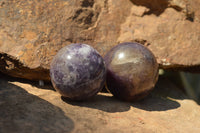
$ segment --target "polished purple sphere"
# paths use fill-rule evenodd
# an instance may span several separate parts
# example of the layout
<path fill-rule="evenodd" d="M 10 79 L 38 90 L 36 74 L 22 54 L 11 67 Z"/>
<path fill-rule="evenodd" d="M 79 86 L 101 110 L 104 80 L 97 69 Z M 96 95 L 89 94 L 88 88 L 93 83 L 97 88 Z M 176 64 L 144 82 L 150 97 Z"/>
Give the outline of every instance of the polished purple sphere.
<path fill-rule="evenodd" d="M 158 77 L 158 64 L 152 52 L 144 46 L 138 43 L 121 43 L 113 48 L 108 52 L 104 58 L 106 65 L 107 69 L 107 73 L 106 84 L 108 90 L 116 97 L 123 100 L 128 101 L 132 101 L 139 100 L 145 97 L 154 87 L 157 81 Z"/>
<path fill-rule="evenodd" d="M 55 57 L 54 57 L 50 66 L 50 74 L 52 83 L 54 87 L 62 96 L 72 100 L 83 100 L 91 97 L 95 95 L 103 88 L 105 80 L 106 73 L 105 64 L 103 59 L 95 49 L 88 45 L 84 44 L 73 44 L 66 46 L 59 51 Z"/>

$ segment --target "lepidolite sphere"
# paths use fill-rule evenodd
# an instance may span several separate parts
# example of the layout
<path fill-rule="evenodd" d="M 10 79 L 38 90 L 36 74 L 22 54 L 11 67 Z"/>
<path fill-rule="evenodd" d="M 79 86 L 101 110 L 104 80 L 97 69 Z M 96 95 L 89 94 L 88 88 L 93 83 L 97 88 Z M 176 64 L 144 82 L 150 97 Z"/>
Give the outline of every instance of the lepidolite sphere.
<path fill-rule="evenodd" d="M 121 43 L 113 48 L 108 52 L 104 58 L 106 64 L 107 70 L 106 86 L 113 95 L 118 98 L 127 101 L 132 101 L 139 100 L 145 97 L 155 85 L 157 81 L 158 77 L 158 64 L 152 52 L 144 46 L 138 43 Z"/>
<path fill-rule="evenodd" d="M 55 89 L 63 96 L 72 100 L 83 100 L 93 96 L 97 94 L 103 87 L 105 80 L 106 73 L 105 64 L 103 59 L 95 49 L 90 46 L 86 44 L 72 44 L 66 46 L 59 51 L 55 57 L 54 57 L 50 66 L 50 74 L 52 83 Z"/>

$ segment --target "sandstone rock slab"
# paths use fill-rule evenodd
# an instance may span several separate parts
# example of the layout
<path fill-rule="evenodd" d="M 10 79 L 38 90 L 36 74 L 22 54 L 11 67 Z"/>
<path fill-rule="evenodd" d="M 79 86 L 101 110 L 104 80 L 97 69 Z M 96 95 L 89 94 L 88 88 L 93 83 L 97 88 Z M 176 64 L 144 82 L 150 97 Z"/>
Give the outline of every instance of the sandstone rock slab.
<path fill-rule="evenodd" d="M 39 1 L 35 0 L 31 1 L 21 0 L 12 1 L 2 0 L 0 3 L 0 71 L 16 77 L 26 78 L 33 80 L 49 80 L 49 65 L 53 57 L 60 48 L 72 43 L 87 43 L 95 48 L 104 56 L 107 51 L 118 43 L 126 41 L 139 42 L 149 47 L 156 56 L 161 68 L 175 68 L 179 70 L 192 68 L 199 72 L 200 60 L 199 56 L 200 46 L 199 42 L 200 38 L 200 9 L 199 11 L 200 2 L 197 0 L 190 1 L 190 0 L 148 0 L 107 0 L 103 1 L 93 0 L 82 0 L 78 1 L 74 0 L 47 0 Z"/>
<path fill-rule="evenodd" d="M 164 1 L 164 0 L 159 2 L 156 0 L 153 1 L 159 3 L 157 5 L 151 1 L 147 2 L 143 1 L 133 0 L 131 1 L 135 4 L 140 6 L 137 6 L 137 11 L 134 6 L 131 8 L 131 12 L 129 17 L 127 17 L 125 22 L 121 25 L 120 36 L 118 39 L 119 42 L 130 41 L 138 41 L 146 45 L 153 51 L 156 56 L 161 67 L 166 69 L 169 68 L 180 68 L 178 69 L 189 67 L 199 66 L 200 59 L 198 56 L 200 53 L 200 46 L 199 42 L 200 38 L 200 25 L 199 21 L 200 17 L 199 15 L 200 11 L 195 7 L 200 4 L 200 1 L 178 1 L 180 0 Z M 142 13 L 139 14 L 136 12 L 140 9 Z"/>
<path fill-rule="evenodd" d="M 20 80 L 16 81 L 15 79 L 0 77 L 0 112 L 1 116 L 0 123 L 0 132 L 5 133 L 10 133 L 20 131 L 21 133 L 32 132 L 44 133 L 48 132 L 80 132 L 117 133 L 125 132 L 129 133 L 136 132 L 140 133 L 167 132 L 181 132 L 185 133 L 192 132 L 200 132 L 200 106 L 193 101 L 189 99 L 175 86 L 163 78 L 160 79 L 154 92 L 147 98 L 139 102 L 129 103 L 120 101 L 116 99 L 109 93 L 100 93 L 90 100 L 83 102 L 71 102 L 62 97 L 49 85 L 42 87 L 42 88 L 31 82 L 28 83 Z"/>

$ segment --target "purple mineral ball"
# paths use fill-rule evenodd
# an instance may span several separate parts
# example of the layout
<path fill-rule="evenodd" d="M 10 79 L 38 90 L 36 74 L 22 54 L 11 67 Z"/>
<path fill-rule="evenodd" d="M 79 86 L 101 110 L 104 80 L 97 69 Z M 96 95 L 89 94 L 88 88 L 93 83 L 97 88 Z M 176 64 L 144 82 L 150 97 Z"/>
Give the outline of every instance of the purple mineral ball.
<path fill-rule="evenodd" d="M 143 98 L 153 89 L 158 78 L 158 65 L 154 55 L 153 55 L 151 51 L 142 45 L 138 43 L 121 43 L 113 48 L 108 52 L 104 58 L 106 65 L 107 69 L 107 73 L 106 84 L 108 90 L 116 97 L 123 100 L 128 101 L 134 101 L 139 100 Z"/>
<path fill-rule="evenodd" d="M 84 44 L 72 44 L 67 46 L 66 46 L 59 51 L 55 57 L 54 57 L 50 66 L 50 74 L 52 83 L 54 87 L 62 96 L 67 98 L 71 100 L 84 100 L 91 97 L 95 95 L 103 88 L 105 80 L 106 73 L 105 64 L 103 59 L 95 49 L 88 45 Z"/>

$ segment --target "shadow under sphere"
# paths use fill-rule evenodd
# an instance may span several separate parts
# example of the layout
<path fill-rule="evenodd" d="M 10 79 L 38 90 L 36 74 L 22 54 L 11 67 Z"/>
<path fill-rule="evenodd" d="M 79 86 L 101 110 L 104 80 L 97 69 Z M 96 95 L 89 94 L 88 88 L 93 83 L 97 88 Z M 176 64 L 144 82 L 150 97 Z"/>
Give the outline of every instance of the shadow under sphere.
<path fill-rule="evenodd" d="M 172 87 L 167 89 L 162 87 L 167 86 L 168 86 L 169 83 L 164 80 L 166 79 L 160 78 L 156 86 L 152 92 L 147 97 L 142 100 L 134 102 L 125 102 L 117 99 L 110 94 L 108 93 L 98 93 L 98 95 L 85 101 L 78 102 L 76 101 L 72 101 L 64 97 L 61 97 L 62 100 L 67 103 L 73 105 L 82 107 L 86 107 L 96 109 L 103 111 L 112 113 L 119 112 L 124 112 L 130 110 L 131 106 L 142 110 L 151 111 L 164 111 L 178 108 L 181 106 L 180 105 L 177 101 L 169 99 L 169 98 L 166 97 L 170 97 L 174 98 L 174 96 L 183 96 L 184 94 L 174 88 L 174 86 L 170 86 Z"/>

